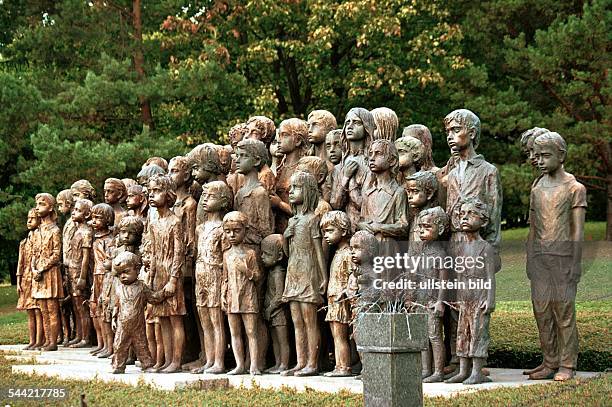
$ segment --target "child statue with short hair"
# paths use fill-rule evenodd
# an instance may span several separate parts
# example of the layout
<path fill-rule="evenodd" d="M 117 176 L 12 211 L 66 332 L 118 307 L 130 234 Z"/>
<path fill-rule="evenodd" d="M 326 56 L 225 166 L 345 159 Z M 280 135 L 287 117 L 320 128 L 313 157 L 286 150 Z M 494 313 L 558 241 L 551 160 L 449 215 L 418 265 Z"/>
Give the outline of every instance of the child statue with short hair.
<path fill-rule="evenodd" d="M 224 356 L 227 344 L 225 334 L 224 318 L 221 306 L 221 288 L 223 277 L 223 257 L 224 245 L 223 216 L 232 206 L 232 197 L 230 187 L 221 181 L 213 181 L 204 185 L 202 196 L 203 208 L 207 216 L 206 220 L 196 228 L 196 240 L 195 297 L 197 309 L 203 331 L 205 344 L 204 348 L 206 361 L 203 366 L 192 370 L 192 373 L 208 373 L 219 374 L 225 372 Z"/>
<path fill-rule="evenodd" d="M 327 290 L 328 302 L 327 313 L 325 319 L 330 325 L 334 342 L 336 366 L 332 372 L 327 372 L 325 376 L 332 377 L 351 376 L 350 357 L 349 326 L 352 316 L 348 292 L 348 281 L 351 270 L 350 232 L 351 228 L 350 221 L 346 213 L 339 211 L 331 211 L 322 216 L 320 225 L 324 238 L 330 247 L 336 246 L 336 250 L 330 266 L 330 275 Z"/>
<path fill-rule="evenodd" d="M 150 264 L 150 273 L 152 273 L 152 289 L 156 291 L 163 290 L 166 297 L 160 304 L 153 304 L 152 311 L 153 316 L 159 318 L 162 331 L 165 355 L 165 364 L 161 368 L 161 373 L 172 373 L 180 371 L 185 339 L 183 317 L 186 313 L 186 309 L 183 285 L 183 266 L 185 259 L 184 231 L 180 219 L 171 211 L 176 199 L 172 180 L 169 176 L 158 175 L 151 178 L 148 186 L 150 205 L 157 210 L 158 217 L 149 221 L 147 236 L 149 243 L 147 247 Z"/>
<path fill-rule="evenodd" d="M 141 364 L 141 370 L 147 370 L 154 364 L 148 348 L 145 333 L 144 309 L 147 303 L 159 303 L 164 297 L 161 292 L 153 292 L 145 283 L 138 279 L 141 262 L 139 256 L 125 250 L 115 258 L 112 263 L 113 273 L 118 276 L 120 283 L 115 286 L 115 303 L 117 319 L 117 327 L 114 342 L 114 354 L 112 360 L 113 374 L 124 374 L 130 349 L 133 348 Z"/>
<path fill-rule="evenodd" d="M 587 203 L 586 188 L 571 174 L 566 172 L 564 168 L 567 152 L 566 142 L 558 133 L 548 132 L 535 138 L 533 145 L 535 159 L 542 175 L 533 185 L 530 198 L 530 230 L 528 239 L 527 266 L 527 274 L 531 284 L 532 305 L 538 329 L 543 356 L 543 361 L 541 365 L 531 370 L 529 379 L 544 379 L 552 377 L 557 381 L 564 381 L 574 377 L 577 364 L 579 342 L 577 333 L 575 304 L 577 285 L 581 276 L 582 243 L 584 239 L 584 226 Z"/>
<path fill-rule="evenodd" d="M 109 178 L 105 180 L 104 187 L 104 201 L 112 207 L 114 212 L 114 224 L 109 226 L 113 226 L 119 223 L 123 216 L 127 215 L 127 211 L 122 206 L 125 202 L 127 198 L 127 190 L 125 185 L 119 178 Z"/>
<path fill-rule="evenodd" d="M 218 149 L 216 145 L 211 143 L 204 143 L 195 147 L 187 154 L 187 158 L 191 165 L 192 178 L 203 188 L 205 184 L 216 180 L 226 182 L 226 175 L 224 174 Z M 197 206 L 196 221 L 197 225 L 201 224 L 207 216 L 203 210 L 202 196 L 201 195 Z"/>
<path fill-rule="evenodd" d="M 61 259 L 61 233 L 55 222 L 56 216 L 54 209 L 55 203 L 55 198 L 47 193 L 36 194 L 36 211 L 40 220 L 40 224 L 34 232 L 37 236 L 32 240 L 35 244 L 30 267 L 32 268 L 32 295 L 41 309 L 45 338 L 46 338 L 42 351 L 56 351 L 59 328 L 59 299 L 64 297 L 60 267 Z"/>
<path fill-rule="evenodd" d="M 112 249 L 110 257 L 105 263 L 105 272 L 101 294 L 98 300 L 98 305 L 102 319 L 101 323 L 105 337 L 105 343 L 112 345 L 114 342 L 114 334 L 112 328 L 113 310 L 113 306 L 115 302 L 115 291 L 116 287 L 119 283 L 118 278 L 112 271 L 112 260 L 125 251 L 141 256 L 139 248 L 141 241 L 144 228 L 143 222 L 140 217 L 127 215 L 123 217 L 116 227 L 115 234 L 115 244 Z M 149 349 L 152 355 L 156 354 L 155 334 L 152 334 L 152 343 L 149 337 L 149 327 L 147 323 L 146 329 L 147 339 L 149 343 Z M 102 353 L 97 357 L 102 358 L 110 356 L 113 352 L 112 346 L 108 346 L 107 352 Z M 150 312 L 150 304 L 146 304 L 145 319 L 148 311 Z M 163 359 L 163 347 L 160 340 L 160 351 Z M 150 281 L 142 280 L 150 287 Z M 161 328 L 158 328 L 159 332 L 159 338 L 161 338 Z M 154 326 L 150 329 L 154 330 Z"/>
<path fill-rule="evenodd" d="M 226 237 L 231 247 L 223 253 L 223 283 L 222 296 L 228 318 L 231 335 L 231 344 L 237 366 L 227 374 L 232 375 L 245 374 L 245 355 L 242 337 L 243 325 L 247 339 L 250 357 L 250 374 L 259 376 L 261 372 L 259 364 L 258 315 L 260 311 L 257 283 L 262 274 L 258 264 L 257 255 L 254 249 L 245 244 L 245 239 L 248 222 L 247 216 L 241 212 L 234 211 L 225 215 L 223 219 L 223 229 Z"/>
<path fill-rule="evenodd" d="M 431 171 L 420 171 L 408 176 L 405 180 L 404 187 L 406 191 L 409 208 L 409 216 L 410 224 L 409 241 L 419 241 L 419 233 L 416 222 L 416 217 L 421 211 L 432 208 L 437 206 L 437 196 L 438 184 L 436 176 Z"/>
<path fill-rule="evenodd" d="M 311 149 L 308 155 L 318 157 L 327 162 L 327 152 L 325 146 L 326 137 L 329 132 L 337 128 L 337 122 L 335 116 L 330 112 L 326 110 L 315 110 L 309 113 L 307 120 L 308 128 L 308 140 L 311 145 Z"/>
<path fill-rule="evenodd" d="M 80 348 L 90 346 L 89 335 L 90 334 L 91 322 L 88 310 L 85 304 L 89 296 L 90 285 L 89 276 L 93 260 L 92 253 L 93 237 L 94 233 L 92 227 L 88 224 L 91 214 L 92 202 L 87 199 L 78 199 L 75 203 L 74 207 L 72 211 L 71 219 L 76 229 L 69 243 L 69 250 L 68 254 L 64 259 L 67 265 L 69 279 L 75 314 L 76 330 L 76 337 L 67 344 L 71 347 Z"/>
<path fill-rule="evenodd" d="M 399 157 L 399 171 L 397 175 L 397 180 L 400 184 L 404 184 L 406 179 L 413 174 L 421 170 L 424 156 L 424 147 L 421 141 L 411 136 L 403 136 L 395 140 L 395 145 L 398 151 Z"/>
<path fill-rule="evenodd" d="M 59 192 L 56 197 L 58 218 L 58 226 L 62 232 L 62 258 L 61 271 L 65 297 L 60 300 L 60 306 L 61 324 L 63 332 L 63 338 L 62 345 L 66 345 L 70 341 L 71 331 L 71 320 L 74 316 L 71 299 L 69 284 L 69 280 L 67 276 L 67 271 L 64 263 L 63 258 L 68 250 L 69 242 L 74 232 L 74 224 L 71 219 L 70 215 L 74 204 L 73 194 L 71 189 L 66 189 Z M 66 227 L 67 223 L 70 226 Z"/>
<path fill-rule="evenodd" d="M 146 190 L 143 186 L 139 185 L 134 185 L 127 188 L 127 193 L 126 206 L 128 209 L 128 216 L 135 216 L 139 217 L 143 220 L 143 224 L 146 221 L 148 210 L 149 209 L 147 196 L 146 195 Z"/>
<path fill-rule="evenodd" d="M 94 232 L 94 239 L 92 247 L 93 267 L 93 278 L 90 302 L 90 315 L 92 319 L 97 338 L 98 346 L 90 352 L 93 356 L 99 354 L 109 356 L 112 352 L 112 344 L 107 341 L 109 336 L 103 323 L 104 317 L 102 309 L 98 307 L 99 299 L 102 294 L 107 263 L 110 259 L 114 245 L 114 240 L 110 229 L 114 223 L 115 211 L 109 204 L 96 204 L 91 211 L 91 221 Z"/>
<path fill-rule="evenodd" d="M 56 197 L 58 217 L 58 227 L 62 230 L 65 224 L 70 217 L 70 213 L 74 204 L 74 201 L 71 189 L 66 189 L 59 192 Z"/>
<path fill-rule="evenodd" d="M 284 262 L 285 257 L 283 249 L 284 239 L 282 235 L 278 234 L 272 234 L 263 239 L 261 243 L 261 257 L 263 265 L 267 268 L 267 287 L 264 302 L 264 319 L 269 323 L 271 334 L 275 361 L 275 365 L 264 372 L 276 374 L 289 369 L 289 356 L 288 321 L 286 304 L 281 300 L 285 285 L 286 269 Z"/>
<path fill-rule="evenodd" d="M 341 168 L 340 164 L 342 159 L 342 142 L 341 137 L 342 129 L 331 130 L 326 136 L 325 145 L 327 154 L 328 170 L 329 168 L 328 174 L 323 187 L 323 199 L 328 202 L 331 202 L 331 198 L 332 188 L 335 184 L 340 176 Z"/>
<path fill-rule="evenodd" d="M 285 375 L 309 376 L 318 374 L 318 353 L 321 337 L 317 319 L 317 308 L 322 303 L 327 284 L 326 260 L 324 255 L 320 227 L 320 218 L 315 212 L 319 197 L 316 179 L 311 174 L 303 172 L 296 172 L 291 178 L 291 184 L 289 196 L 294 215 L 289 221 L 284 234 L 285 240 L 285 250 L 288 254 L 288 263 L 285 288 L 283 294 L 283 301 L 289 303 L 295 331 L 297 363 L 295 367 L 282 373 Z"/>
<path fill-rule="evenodd" d="M 457 289 L 457 302 L 459 310 L 456 351 L 460 364 L 458 373 L 444 382 L 451 383 L 475 384 L 492 381 L 481 372 L 487 361 L 490 340 L 489 331 L 490 314 L 495 310 L 495 275 L 497 268 L 496 254 L 493 245 L 485 240 L 481 235 L 490 219 L 491 208 L 476 197 L 467 197 L 458 201 L 456 213 L 459 219 L 459 226 L 465 240 L 455 246 L 456 250 L 454 254 L 456 258 L 473 259 L 473 266 L 468 267 L 466 261 L 462 271 L 457 264 L 455 270 L 459 282 L 463 282 L 466 287 Z M 490 284 L 489 288 L 469 288 L 470 283 L 476 282 L 485 287 Z"/>
<path fill-rule="evenodd" d="M 423 264 L 419 264 L 416 270 L 411 270 L 413 280 L 418 288 L 414 290 L 411 296 L 412 303 L 406 306 L 413 311 L 419 313 L 426 312 L 428 316 L 428 349 L 421 352 L 422 360 L 422 376 L 424 384 L 444 381 L 445 351 L 443 332 L 443 322 L 442 318 L 444 313 L 445 290 L 433 287 L 431 283 L 438 283 L 448 280 L 447 271 L 443 266 L 447 253 L 442 240 L 448 228 L 448 216 L 440 206 L 422 210 L 413 221 L 416 225 L 415 232 L 421 240 L 413 242 L 410 251 L 411 255 L 434 260 Z"/>
<path fill-rule="evenodd" d="M 24 310 L 27 312 L 28 320 L 29 344 L 23 350 L 35 349 L 44 345 L 44 335 L 42 315 L 40 309 L 32 295 L 33 276 L 32 269 L 32 260 L 33 262 L 37 243 L 36 239 L 38 235 L 34 232 L 40 226 L 40 219 L 34 207 L 28 211 L 27 224 L 28 233 L 27 237 L 20 242 L 18 263 L 16 276 L 17 281 L 18 300 L 16 310 Z"/>
<path fill-rule="evenodd" d="M 536 127 L 527 130 L 521 134 L 520 139 L 520 144 L 521 150 L 524 155 L 533 168 L 537 169 L 537 161 L 535 157 L 534 150 L 534 142 L 536 138 L 540 135 L 550 132 L 548 129 L 544 128 Z"/>
<path fill-rule="evenodd" d="M 423 155 L 422 157 L 420 171 L 430 171 L 435 173 L 440 169 L 434 164 L 432 147 L 433 141 L 429 128 L 421 124 L 411 124 L 403 129 L 402 137 L 414 137 L 422 143 L 423 149 Z"/>

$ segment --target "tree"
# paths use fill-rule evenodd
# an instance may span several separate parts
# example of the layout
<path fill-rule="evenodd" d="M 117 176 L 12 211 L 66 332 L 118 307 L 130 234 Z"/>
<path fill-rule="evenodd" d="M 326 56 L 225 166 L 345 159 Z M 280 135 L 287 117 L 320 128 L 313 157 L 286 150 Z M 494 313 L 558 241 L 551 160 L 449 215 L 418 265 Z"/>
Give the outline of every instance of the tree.
<path fill-rule="evenodd" d="M 492 153 L 494 162 L 519 164 L 522 160 L 517 153 L 517 145 L 509 155 L 507 146 L 517 139 L 521 132 L 533 126 L 545 127 L 560 133 L 568 141 L 569 151 L 567 167 L 589 190 L 591 209 L 587 212 L 589 217 L 596 219 L 602 191 L 607 193 L 607 240 L 612 239 L 612 198 L 610 110 L 610 79 L 608 75 L 611 41 L 608 33 L 612 15 L 607 0 L 597 0 L 586 2 L 533 2 L 525 0 L 516 0 L 511 3 L 495 0 L 477 4 L 460 16 L 466 35 L 466 55 L 475 64 L 463 72 L 465 80 L 451 84 L 457 101 L 465 101 L 465 105 L 478 113 L 483 121 L 483 131 L 494 139 Z M 530 171 L 523 170 L 503 179 L 504 188 L 516 191 L 517 181 L 526 187 L 523 195 L 529 194 Z M 500 144 L 506 146 L 506 151 L 497 149 Z M 512 208 L 505 205 L 505 212 Z M 503 151 L 507 158 L 498 154 Z M 490 147 L 483 145 L 485 151 Z"/>
<path fill-rule="evenodd" d="M 328 108 L 340 118 L 352 107 L 361 105 L 367 107 L 387 106 L 396 110 L 399 116 L 410 121 L 432 119 L 432 111 L 438 114 L 439 105 L 431 107 L 437 100 L 431 97 L 453 71 L 462 68 L 466 62 L 460 52 L 461 31 L 458 26 L 449 23 L 444 1 L 415 1 L 408 3 L 396 0 L 292 1 L 263 0 L 255 2 L 233 1 L 214 1 L 201 8 L 189 8 L 181 15 L 168 17 L 161 27 L 167 41 L 196 44 L 194 58 L 202 58 L 198 52 L 212 48 L 220 58 L 227 58 L 229 72 L 239 72 L 247 78 L 250 89 L 248 102 L 256 112 L 276 118 L 295 116 L 305 117 L 313 108 Z"/>

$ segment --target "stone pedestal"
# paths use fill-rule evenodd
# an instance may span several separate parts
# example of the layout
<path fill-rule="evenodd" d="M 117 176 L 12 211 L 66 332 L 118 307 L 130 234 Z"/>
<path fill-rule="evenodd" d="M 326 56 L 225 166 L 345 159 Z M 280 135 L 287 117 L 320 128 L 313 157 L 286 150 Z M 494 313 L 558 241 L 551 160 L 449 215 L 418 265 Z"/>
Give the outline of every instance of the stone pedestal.
<path fill-rule="evenodd" d="M 423 406 L 423 393 L 421 375 L 421 351 L 427 349 L 427 314 L 409 314 L 363 313 L 358 316 L 356 324 L 356 336 L 357 348 L 361 355 L 363 366 L 362 377 L 364 388 L 364 401 L 366 407 L 377 407 L 390 406 L 396 407 Z"/>

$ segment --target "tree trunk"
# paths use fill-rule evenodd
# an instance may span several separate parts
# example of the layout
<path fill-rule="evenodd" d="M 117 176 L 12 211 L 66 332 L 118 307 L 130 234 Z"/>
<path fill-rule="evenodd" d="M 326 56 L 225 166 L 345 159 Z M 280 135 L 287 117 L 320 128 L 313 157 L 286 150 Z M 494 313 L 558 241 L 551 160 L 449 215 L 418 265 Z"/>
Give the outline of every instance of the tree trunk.
<path fill-rule="evenodd" d="M 134 0 L 133 3 L 133 12 L 132 10 L 135 43 L 133 56 L 134 66 L 139 83 L 143 81 L 145 77 L 144 66 L 144 56 L 142 48 L 142 28 L 141 5 L 141 0 Z M 154 126 L 151 109 L 149 101 L 142 95 L 138 97 L 141 109 L 141 115 L 143 123 L 153 129 Z"/>
<path fill-rule="evenodd" d="M 607 214 L 606 235 L 606 241 L 612 241 L 612 173 L 608 173 L 606 177 L 607 201 Z"/>

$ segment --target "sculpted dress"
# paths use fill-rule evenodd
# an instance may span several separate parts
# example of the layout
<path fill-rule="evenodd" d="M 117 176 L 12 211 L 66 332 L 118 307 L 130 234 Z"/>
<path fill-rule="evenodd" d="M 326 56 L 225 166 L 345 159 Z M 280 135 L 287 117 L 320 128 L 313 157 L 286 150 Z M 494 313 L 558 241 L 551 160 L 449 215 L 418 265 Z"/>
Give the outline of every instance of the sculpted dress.
<path fill-rule="evenodd" d="M 149 248 L 151 257 L 150 272 L 152 276 L 152 287 L 154 291 L 162 290 L 172 276 L 176 276 L 176 291 L 173 295 L 164 299 L 161 303 L 152 305 L 152 315 L 158 317 L 165 317 L 186 314 L 186 310 L 184 294 L 182 273 L 185 259 L 184 240 L 183 230 L 181 222 L 174 214 L 170 213 L 166 216 L 150 221 L 148 230 Z"/>

